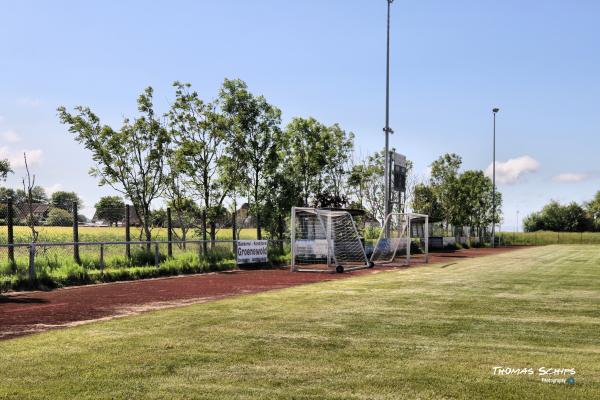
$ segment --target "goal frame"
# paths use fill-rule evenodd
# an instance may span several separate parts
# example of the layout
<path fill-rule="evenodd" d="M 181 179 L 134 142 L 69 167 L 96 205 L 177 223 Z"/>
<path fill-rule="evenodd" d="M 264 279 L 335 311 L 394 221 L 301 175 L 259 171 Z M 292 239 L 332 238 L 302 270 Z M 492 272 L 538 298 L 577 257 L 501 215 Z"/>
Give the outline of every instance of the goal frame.
<path fill-rule="evenodd" d="M 401 243 L 404 241 L 406 248 L 405 265 L 411 265 L 411 245 L 413 237 L 412 236 L 412 221 L 415 219 L 423 219 L 424 221 L 423 235 L 424 243 L 424 255 L 425 263 L 429 263 L 429 216 L 425 214 L 413 213 L 408 213 L 392 212 L 387 214 L 381 231 L 370 258 L 370 262 L 376 265 L 386 265 L 393 264 Z M 407 234 L 403 237 L 398 237 L 398 241 L 393 251 L 391 259 L 384 261 L 376 261 L 375 258 L 376 252 L 381 240 L 388 240 L 386 232 L 388 231 L 391 218 L 399 215 L 402 218 L 406 218 L 406 230 Z"/>
<path fill-rule="evenodd" d="M 291 214 L 291 227 L 290 231 L 291 253 L 290 272 L 343 272 L 369 268 L 373 266 L 366 254 L 364 245 L 360 240 L 361 238 L 358 232 L 354 219 L 348 211 L 338 210 L 335 211 L 331 210 L 307 207 L 292 207 Z M 296 263 L 296 226 L 297 222 L 296 217 L 298 211 L 314 212 L 326 235 L 325 239 L 327 242 L 327 256 L 326 269 L 321 269 L 304 267 Z M 363 264 L 346 266 L 337 262 L 337 258 L 335 254 L 331 226 L 332 228 L 331 218 L 334 213 L 338 214 L 343 213 L 347 214 L 352 224 L 352 230 L 360 244 L 362 252 Z M 319 214 L 325 215 L 328 219 L 327 229 L 323 224 Z"/>

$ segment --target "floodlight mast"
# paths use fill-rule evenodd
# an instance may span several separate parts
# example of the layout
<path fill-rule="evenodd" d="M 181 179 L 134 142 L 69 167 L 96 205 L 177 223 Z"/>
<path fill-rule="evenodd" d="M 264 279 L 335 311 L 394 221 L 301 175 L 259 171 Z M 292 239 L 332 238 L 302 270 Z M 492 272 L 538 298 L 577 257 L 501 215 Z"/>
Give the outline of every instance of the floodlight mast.
<path fill-rule="evenodd" d="M 390 212 L 390 172 L 389 135 L 393 132 L 389 125 L 389 88 L 390 66 L 390 13 L 391 5 L 394 0 L 387 0 L 387 42 L 386 65 L 386 109 L 384 133 L 385 133 L 385 153 L 384 176 L 385 185 L 384 194 L 384 208 L 385 212 L 383 216 L 387 216 Z"/>
<path fill-rule="evenodd" d="M 495 237 L 496 215 L 496 115 L 499 111 L 498 107 L 492 109 L 493 115 L 493 174 L 492 181 L 493 179 L 492 198 L 492 242 L 491 247 L 494 248 L 495 246 Z"/>

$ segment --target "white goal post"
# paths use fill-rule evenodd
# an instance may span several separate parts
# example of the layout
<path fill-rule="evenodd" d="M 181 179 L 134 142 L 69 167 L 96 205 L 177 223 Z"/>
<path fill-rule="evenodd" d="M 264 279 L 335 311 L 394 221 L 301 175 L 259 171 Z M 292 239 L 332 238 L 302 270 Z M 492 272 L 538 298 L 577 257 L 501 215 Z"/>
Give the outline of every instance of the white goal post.
<path fill-rule="evenodd" d="M 386 217 L 378 239 L 371 255 L 370 261 L 377 265 L 395 263 L 396 260 L 404 258 L 405 264 L 410 265 L 411 261 L 411 245 L 416 247 L 423 256 L 423 261 L 428 264 L 429 236 L 429 219 L 428 215 L 413 213 L 390 213 Z"/>
<path fill-rule="evenodd" d="M 372 266 L 366 255 L 365 250 L 354 221 L 350 213 L 342 210 L 333 210 L 299 207 L 293 207 L 291 213 L 291 271 L 330 272 L 341 272 L 365 268 Z"/>

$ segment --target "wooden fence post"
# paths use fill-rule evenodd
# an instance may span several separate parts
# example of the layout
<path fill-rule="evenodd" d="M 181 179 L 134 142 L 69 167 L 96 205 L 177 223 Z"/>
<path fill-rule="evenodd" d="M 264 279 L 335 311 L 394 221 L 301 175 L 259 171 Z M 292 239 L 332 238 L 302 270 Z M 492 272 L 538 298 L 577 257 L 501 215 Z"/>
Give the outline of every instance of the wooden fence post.
<path fill-rule="evenodd" d="M 29 247 L 29 279 L 30 285 L 32 288 L 35 281 L 35 243 L 31 243 Z"/>
<path fill-rule="evenodd" d="M 13 202 L 12 198 L 7 198 L 7 229 L 8 259 L 9 265 L 12 271 L 16 273 L 16 265 L 14 255 L 14 217 Z"/>
<path fill-rule="evenodd" d="M 159 244 L 157 243 L 155 243 L 155 266 L 159 266 L 160 261 L 159 250 Z"/>
<path fill-rule="evenodd" d="M 171 208 L 167 206 L 167 226 L 168 230 L 167 234 L 168 246 L 168 250 L 167 254 L 169 258 L 173 257 L 173 249 L 172 245 L 173 235 L 173 230 L 171 212 Z"/>
<path fill-rule="evenodd" d="M 105 266 L 104 263 L 104 244 L 100 244 L 100 257 L 99 266 L 101 271 L 103 271 Z"/>
<path fill-rule="evenodd" d="M 129 242 L 131 241 L 130 230 L 130 205 L 127 204 L 125 207 L 125 232 L 126 250 L 126 257 L 129 261 L 131 258 L 131 248 Z"/>
<path fill-rule="evenodd" d="M 73 238 L 74 246 L 73 244 L 74 256 L 74 260 L 77 264 L 81 264 L 81 261 L 79 252 L 79 248 L 78 241 L 79 243 L 78 228 L 78 209 L 77 204 L 75 201 L 73 204 Z"/>

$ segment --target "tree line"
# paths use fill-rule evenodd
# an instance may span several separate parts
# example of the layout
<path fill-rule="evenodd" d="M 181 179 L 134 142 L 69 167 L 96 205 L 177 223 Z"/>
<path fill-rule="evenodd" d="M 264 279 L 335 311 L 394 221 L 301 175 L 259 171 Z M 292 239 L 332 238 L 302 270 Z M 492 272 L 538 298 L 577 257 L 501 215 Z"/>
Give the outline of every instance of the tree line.
<path fill-rule="evenodd" d="M 430 165 L 430 177 L 428 181 L 415 184 L 412 191 L 412 207 L 415 212 L 429 215 L 431 221 L 441 221 L 448 227 L 453 227 L 455 236 L 461 235 L 484 236 L 492 225 L 500 223 L 502 215 L 502 195 L 497 190 L 494 198 L 492 180 L 480 170 L 469 170 L 461 171 L 462 159 L 459 155 L 452 153 L 442 155 Z"/>
<path fill-rule="evenodd" d="M 523 219 L 523 227 L 525 232 L 545 231 L 570 232 L 600 231 L 600 192 L 599 190 L 591 200 L 580 204 L 573 202 L 564 205 L 554 200 L 547 204 L 538 212 L 534 212 Z"/>
<path fill-rule="evenodd" d="M 140 115 L 132 119 L 125 119 L 118 129 L 102 123 L 89 107 L 77 106 L 72 112 L 63 107 L 58 108 L 59 119 L 82 145 L 91 152 L 95 165 L 91 172 L 101 185 L 108 185 L 130 200 L 140 221 L 146 240 L 151 241 L 152 205 L 161 197 L 173 211 L 175 220 L 182 228 L 199 213 L 203 239 L 214 239 L 221 220 L 236 211 L 239 198 L 248 199 L 250 213 L 255 220 L 257 238 L 262 238 L 265 229 L 271 237 L 283 238 L 286 230 L 286 219 L 292 206 L 313 206 L 317 207 L 344 206 L 349 202 L 345 185 L 347 172 L 346 166 L 352 156 L 354 134 L 342 129 L 338 124 L 326 125 L 313 118 L 293 118 L 286 127 L 281 127 L 281 110 L 267 101 L 265 97 L 251 93 L 244 81 L 225 79 L 215 99 L 205 100 L 187 83 L 174 82 L 174 98 L 168 110 L 162 114 L 156 113 L 153 101 L 153 90 L 150 86 L 138 97 L 137 104 Z"/>
<path fill-rule="evenodd" d="M 61 106 L 57 110 L 59 119 L 78 142 L 90 152 L 95 165 L 89 173 L 102 185 L 111 187 L 131 203 L 146 241 L 152 241 L 152 227 L 164 219 L 164 209 L 156 209 L 157 200 L 162 199 L 171 210 L 179 239 L 185 240 L 188 230 L 197 228 L 199 220 L 202 238 L 214 240 L 220 226 L 232 226 L 234 239 L 239 238 L 239 227 L 235 217 L 241 198 L 249 204 L 249 214 L 254 220 L 257 238 L 263 238 L 263 230 L 270 238 L 285 239 L 290 210 L 293 206 L 316 207 L 347 207 L 364 209 L 368 218 L 384 221 L 384 151 L 379 151 L 359 161 L 354 158 L 354 134 L 345 130 L 337 123 L 327 125 L 311 117 L 295 117 L 282 127 L 281 111 L 263 96 L 254 94 L 241 79 L 225 79 L 215 97 L 206 101 L 188 83 L 174 82 L 172 102 L 162 114 L 155 110 L 152 87 L 146 88 L 137 99 L 138 116 L 124 119 L 119 128 L 107 125 L 87 106 L 78 106 L 71 110 Z M 398 193 L 393 193 L 394 211 L 412 210 L 430 215 L 432 220 L 458 227 L 467 226 L 479 231 L 500 220 L 501 194 L 496 197 L 497 214 L 494 218 L 491 212 L 492 181 L 480 171 L 461 171 L 462 159 L 457 154 L 445 154 L 431 164 L 431 178 L 420 181 L 412 171 L 412 163 L 407 161 L 407 181 L 405 198 L 398 198 Z M 96 205 L 96 217 L 114 224 L 124 217 L 124 201 L 119 195 L 101 198 Z M 11 194 L 15 198 L 23 197 L 45 201 L 38 186 L 28 186 L 23 179 L 23 191 Z M 0 171 L 4 177 L 11 172 L 9 162 L 1 162 Z M 80 202 L 76 194 L 69 201 Z"/>

